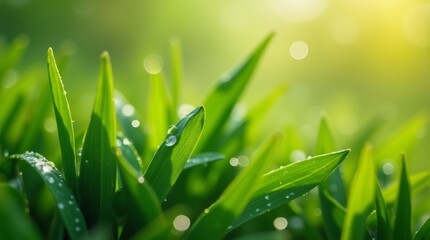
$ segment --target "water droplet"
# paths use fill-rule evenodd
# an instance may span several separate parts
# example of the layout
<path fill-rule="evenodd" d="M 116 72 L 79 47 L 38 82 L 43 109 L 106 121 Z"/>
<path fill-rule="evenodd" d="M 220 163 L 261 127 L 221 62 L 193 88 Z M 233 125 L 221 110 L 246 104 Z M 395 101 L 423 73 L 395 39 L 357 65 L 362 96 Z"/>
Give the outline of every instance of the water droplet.
<path fill-rule="evenodd" d="M 187 230 L 190 226 L 190 220 L 187 216 L 183 215 L 179 215 L 174 219 L 173 224 L 175 229 L 182 232 Z"/>
<path fill-rule="evenodd" d="M 82 148 L 79 148 L 77 152 L 77 154 L 80 158 L 82 155 Z"/>
<path fill-rule="evenodd" d="M 58 183 L 58 186 L 61 187 L 62 187 L 62 183 Z"/>
<path fill-rule="evenodd" d="M 171 147 L 169 146 L 174 146 L 176 144 L 177 140 L 176 136 L 175 135 L 171 135 L 167 137 L 165 141 L 165 145 Z"/>
<path fill-rule="evenodd" d="M 229 162 L 232 167 L 234 167 L 238 166 L 239 162 L 238 158 L 233 158 L 235 157 L 231 158 Z"/>
<path fill-rule="evenodd" d="M 174 125 L 170 125 L 172 126 L 169 126 L 167 133 L 168 134 L 175 134 L 177 131 L 178 130 L 176 126 Z"/>
<path fill-rule="evenodd" d="M 125 116 L 129 117 L 133 115 L 135 111 L 134 107 L 132 105 L 128 104 L 127 104 L 123 106 L 121 110 L 122 114 Z"/>
<path fill-rule="evenodd" d="M 130 143 L 129 139 L 125 138 L 124 138 L 122 142 L 122 144 L 127 145 L 131 144 Z"/>
<path fill-rule="evenodd" d="M 53 177 L 49 177 L 48 180 L 49 183 L 52 184 L 56 181 L 54 179 Z"/>
<path fill-rule="evenodd" d="M 59 209 L 64 209 L 64 204 L 63 203 L 59 203 L 58 206 Z"/>
<path fill-rule="evenodd" d="M 395 167 L 393 163 L 391 162 L 387 162 L 383 164 L 383 173 L 386 175 L 392 175 L 394 173 L 395 169 Z"/>
<path fill-rule="evenodd" d="M 139 176 L 138 179 L 137 179 L 140 184 L 143 184 L 145 180 L 144 177 L 145 176 Z"/>
<path fill-rule="evenodd" d="M 75 218 L 75 223 L 79 223 L 80 222 L 79 218 Z"/>
<path fill-rule="evenodd" d="M 267 200 L 269 200 L 270 196 L 269 198 L 269 195 L 266 195 L 265 198 Z"/>
<path fill-rule="evenodd" d="M 69 205 L 73 205 L 74 204 L 73 201 L 69 200 L 68 203 Z"/>
<path fill-rule="evenodd" d="M 287 228 L 288 224 L 288 222 L 286 218 L 282 217 L 277 217 L 279 218 L 274 219 L 273 223 L 274 227 L 278 230 L 283 230 Z"/>
<path fill-rule="evenodd" d="M 259 212 L 261 210 L 258 208 L 254 211 Z"/>
<path fill-rule="evenodd" d="M 48 165 L 44 165 L 42 168 L 43 173 L 48 173 L 52 171 L 54 169 L 52 167 Z"/>
<path fill-rule="evenodd" d="M 84 160 L 84 161 L 87 165 L 89 162 L 88 160 Z"/>
<path fill-rule="evenodd" d="M 205 213 L 209 213 L 209 209 L 207 207 L 204 211 Z"/>
<path fill-rule="evenodd" d="M 80 228 L 80 227 L 77 226 L 75 229 L 78 233 L 81 229 Z"/>
<path fill-rule="evenodd" d="M 131 123 L 132 127 L 136 128 L 140 126 L 140 121 L 138 120 L 133 120 Z"/>
<path fill-rule="evenodd" d="M 3 152 L 3 156 L 6 157 L 10 156 L 9 155 L 9 151 L 8 150 L 4 150 Z"/>
<path fill-rule="evenodd" d="M 272 206 L 272 203 L 268 202 L 270 203 L 267 203 L 267 206 L 270 207 Z"/>
<path fill-rule="evenodd" d="M 228 226 L 228 230 L 232 229 L 233 226 L 229 225 L 231 226 Z"/>

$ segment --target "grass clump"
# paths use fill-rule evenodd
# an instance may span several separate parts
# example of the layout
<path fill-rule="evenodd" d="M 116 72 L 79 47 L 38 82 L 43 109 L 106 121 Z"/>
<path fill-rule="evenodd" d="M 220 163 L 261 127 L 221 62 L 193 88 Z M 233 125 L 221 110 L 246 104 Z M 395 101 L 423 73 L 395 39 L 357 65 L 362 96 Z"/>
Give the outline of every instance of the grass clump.
<path fill-rule="evenodd" d="M 62 78 L 52 49 L 48 49 L 48 70 L 49 84 L 40 84 L 38 97 L 32 102 L 26 99 L 30 82 L 38 81 L 33 78 L 21 82 L 1 94 L 3 105 L 0 118 L 2 156 L 0 162 L 0 220 L 11 224 L 0 227 L 0 235 L 8 239 L 24 238 L 29 239 L 93 238 L 130 239 L 219 239 L 223 238 L 260 239 L 357 239 L 368 238 L 389 239 L 402 234 L 402 239 L 412 239 L 412 228 L 416 222 L 410 198 L 428 185 L 430 172 L 407 174 L 405 155 L 400 162 L 403 170 L 398 177 L 379 176 L 386 156 L 399 155 L 401 150 L 408 151 L 414 142 L 416 134 L 425 126 L 426 116 L 418 115 L 378 148 L 373 149 L 366 142 L 379 124 L 373 123 L 351 145 L 352 152 L 337 149 L 327 118 L 322 118 L 312 156 L 295 162 L 290 157 L 295 140 L 289 133 L 283 142 L 283 132 L 265 133 L 267 138 L 256 145 L 248 134 L 258 129 L 267 111 L 286 90 L 283 85 L 265 97 L 241 119 L 232 120 L 232 112 L 246 88 L 265 50 L 274 36 L 270 33 L 239 66 L 221 79 L 208 95 L 202 104 L 180 118 L 177 113 L 180 105 L 181 65 L 181 52 L 177 43 L 172 44 L 173 81 L 166 82 L 161 71 L 150 72 L 149 104 L 146 121 L 138 117 L 136 109 L 119 91 L 115 91 L 111 62 L 108 53 L 102 53 L 98 86 L 89 125 L 83 133 L 74 129 L 73 112 L 70 108 Z M 43 137 L 42 124 L 51 105 L 54 109 L 59 145 L 59 150 L 44 146 L 39 139 Z M 7 50 L 15 54 L 6 54 L 2 69 L 17 63 L 16 56 L 26 43 L 19 38 Z M 414 239 L 426 239 L 430 228 L 427 220 L 414 235 Z M 30 152 L 35 148 L 54 157 L 50 161 L 38 153 Z M 308 214 L 308 208 L 313 208 L 317 214 Z M 318 195 L 311 189 L 318 189 Z"/>

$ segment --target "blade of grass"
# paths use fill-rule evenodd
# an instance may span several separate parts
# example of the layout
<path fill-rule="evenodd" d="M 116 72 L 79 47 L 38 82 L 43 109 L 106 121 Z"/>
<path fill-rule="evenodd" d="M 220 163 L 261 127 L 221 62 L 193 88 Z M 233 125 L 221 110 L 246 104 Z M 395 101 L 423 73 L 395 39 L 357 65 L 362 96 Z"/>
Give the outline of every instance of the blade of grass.
<path fill-rule="evenodd" d="M 179 108 L 182 77 L 182 70 L 183 66 L 182 61 L 182 50 L 180 40 L 177 38 L 173 38 L 170 42 L 170 47 L 172 66 L 172 81 L 171 85 L 172 99 L 172 108 L 173 114 L 172 112 L 173 120 L 177 121 L 178 116 L 177 112 Z"/>
<path fill-rule="evenodd" d="M 191 156 L 191 157 L 187 162 L 184 168 L 184 170 L 190 168 L 200 165 L 209 163 L 213 161 L 222 160 L 226 157 L 225 156 L 219 153 L 211 152 L 205 152 L 207 153 L 202 153 L 195 155 Z"/>
<path fill-rule="evenodd" d="M 241 216 L 236 219 L 232 226 L 231 230 L 248 221 L 269 211 L 289 202 L 294 199 L 303 195 L 315 187 L 328 177 L 341 162 L 345 159 L 349 152 L 349 149 L 313 157 L 306 160 L 291 164 L 265 174 L 262 178 L 257 190 L 243 212 Z"/>
<path fill-rule="evenodd" d="M 48 72 L 51 89 L 51 94 L 56 118 L 58 134 L 62 156 L 62 161 L 64 173 L 67 182 L 74 192 L 76 192 L 76 169 L 75 140 L 71 112 L 62 80 L 55 61 L 53 50 L 49 47 L 48 52 Z"/>
<path fill-rule="evenodd" d="M 121 177 L 122 178 L 126 189 L 130 197 L 131 203 L 128 203 L 129 213 L 126 224 L 123 229 L 121 237 L 127 239 L 144 226 L 144 224 L 156 218 L 162 213 L 160 200 L 159 202 L 156 194 L 147 181 L 146 182 L 139 167 L 137 170 L 129 163 L 138 161 L 136 155 L 128 154 L 130 145 L 128 144 L 120 144 L 119 147 L 124 157 L 120 157 L 118 158 Z"/>
<path fill-rule="evenodd" d="M 341 225 L 338 225 L 335 217 L 337 206 L 333 204 L 333 202 L 329 200 L 327 196 L 333 196 L 335 201 L 344 205 L 346 201 L 345 192 L 345 188 L 341 176 L 339 168 L 337 168 L 332 175 L 331 175 L 324 181 L 320 184 L 319 189 L 319 197 L 324 225 L 329 239 L 339 239 L 341 235 Z M 327 120 L 324 116 L 321 120 L 318 135 L 317 141 L 315 147 L 315 154 L 321 154 L 325 152 L 330 152 L 334 151 L 335 147 L 333 136 L 327 122 Z"/>
<path fill-rule="evenodd" d="M 130 166 L 136 171 L 141 173 L 142 165 L 142 161 L 135 148 L 133 144 L 125 137 L 124 137 L 121 132 L 117 133 L 117 147 L 120 149 L 123 156 Z"/>
<path fill-rule="evenodd" d="M 87 130 L 83 145 L 80 169 L 79 186 L 80 200 L 80 204 L 84 213 L 89 226 L 94 226 L 96 223 L 105 221 L 110 222 L 112 215 L 112 208 L 115 188 L 116 174 L 116 124 L 113 87 L 112 71 L 109 56 L 107 52 L 102 54 L 102 61 L 97 93 L 89 126 Z"/>
<path fill-rule="evenodd" d="M 171 128 L 167 136 L 160 146 L 158 150 L 155 154 L 148 168 L 144 174 L 145 179 L 149 182 L 156 192 L 159 199 L 164 199 L 184 168 L 194 149 L 198 142 L 203 128 L 205 117 L 205 111 L 203 107 L 198 107 L 178 122 L 175 126 Z"/>
<path fill-rule="evenodd" d="M 42 239 L 42 237 L 30 219 L 25 212 L 24 203 L 22 198 L 17 191 L 8 185 L 0 182 L 0 222 L 3 224 L 0 228 L 0 236 L 5 239 L 24 239 L 35 240 Z"/>
<path fill-rule="evenodd" d="M 269 34 L 247 59 L 234 70 L 230 73 L 221 78 L 218 84 L 208 96 L 204 104 L 208 112 L 208 118 L 205 129 L 205 135 L 203 135 L 198 148 L 198 152 L 205 150 L 211 151 L 219 139 L 219 135 L 225 124 L 228 120 L 231 113 L 236 103 L 248 84 L 253 73 L 264 51 L 272 38 L 274 34 Z"/>
<path fill-rule="evenodd" d="M 368 144 L 363 150 L 359 163 L 358 168 L 353 180 L 350 193 L 348 197 L 347 210 L 342 231 L 341 239 L 363 239 L 366 229 L 366 219 L 371 209 L 371 207 L 374 201 L 375 187 L 376 182 L 375 177 L 374 165 L 371 147 Z"/>
<path fill-rule="evenodd" d="M 71 239 L 79 239 L 87 234 L 87 231 L 84 218 L 71 190 L 67 185 L 60 172 L 56 169 L 54 165 L 41 155 L 36 153 L 28 152 L 29 153 L 11 156 L 13 159 L 22 160 L 20 161 L 27 164 L 37 172 L 53 196 L 56 202 L 58 210 L 63 220 L 63 222 Z"/>
<path fill-rule="evenodd" d="M 249 166 L 242 171 L 225 190 L 218 201 L 217 201 L 202 213 L 187 233 L 185 239 L 219 239 L 226 234 L 230 225 L 242 212 L 253 195 L 258 186 L 262 182 L 261 176 L 266 169 L 271 165 L 273 158 L 281 139 L 281 134 L 276 134 L 267 140 L 258 148 L 254 154 L 253 160 L 251 160 Z"/>
<path fill-rule="evenodd" d="M 148 135 L 143 126 L 139 120 L 140 119 L 136 112 L 135 107 L 129 103 L 125 97 L 119 92 L 115 90 L 115 100 L 116 114 L 118 122 L 125 136 L 132 142 L 140 156 L 145 160 L 148 159 L 145 154 L 149 154 L 148 147 Z M 149 164 L 149 161 L 142 163 L 146 168 Z"/>
<path fill-rule="evenodd" d="M 416 240 L 423 240 L 430 239 L 430 218 L 427 218 L 427 219 L 417 232 L 415 234 L 413 239 Z"/>
<path fill-rule="evenodd" d="M 387 207 L 381 191 L 378 183 L 376 183 L 376 192 L 375 196 L 377 221 L 377 239 L 393 239 L 393 234 L 391 226 L 391 222 L 389 218 Z"/>
<path fill-rule="evenodd" d="M 411 224 L 412 226 L 411 217 L 411 208 L 410 189 L 407 170 L 406 165 L 405 155 L 403 153 L 402 158 L 402 167 L 399 184 L 399 188 L 397 202 L 397 210 L 393 230 L 393 236 L 399 239 L 407 240 L 412 239 L 411 232 Z"/>

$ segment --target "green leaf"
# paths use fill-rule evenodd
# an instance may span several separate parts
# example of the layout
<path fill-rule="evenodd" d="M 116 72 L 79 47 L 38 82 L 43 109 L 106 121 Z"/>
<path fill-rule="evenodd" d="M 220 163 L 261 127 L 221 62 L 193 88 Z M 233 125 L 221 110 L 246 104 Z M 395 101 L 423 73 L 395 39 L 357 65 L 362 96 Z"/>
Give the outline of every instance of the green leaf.
<path fill-rule="evenodd" d="M 148 137 L 147 133 L 142 126 L 144 125 L 138 120 L 140 119 L 137 114 L 134 106 L 130 104 L 124 96 L 120 92 L 116 91 L 115 94 L 115 103 L 117 119 L 120 126 L 125 136 L 132 142 L 140 156 L 144 156 L 144 154 L 148 154 Z M 142 164 L 147 167 L 149 165 L 149 161 Z M 148 158 L 144 157 L 144 161 Z"/>
<path fill-rule="evenodd" d="M 76 185 L 76 168 L 75 141 L 72 118 L 70 109 L 63 83 L 54 58 L 53 50 L 49 47 L 48 52 L 48 72 L 51 89 L 51 94 L 56 118 L 58 133 L 62 155 L 62 160 L 65 178 L 68 184 L 75 193 Z"/>
<path fill-rule="evenodd" d="M 411 232 L 411 224 L 412 226 L 411 217 L 411 204 L 410 189 L 407 170 L 406 165 L 405 155 L 403 153 L 402 158 L 402 169 L 400 177 L 399 186 L 398 196 L 397 201 L 397 210 L 393 230 L 393 236 L 399 239 L 405 240 L 412 239 Z"/>
<path fill-rule="evenodd" d="M 375 196 L 377 221 L 377 239 L 392 239 L 393 235 L 391 226 L 391 222 L 389 218 L 387 207 L 378 183 L 376 183 L 376 192 Z"/>
<path fill-rule="evenodd" d="M 221 160 L 225 158 L 225 156 L 219 153 L 213 152 L 205 152 L 207 153 L 202 153 L 195 155 L 191 156 L 191 157 L 187 162 L 184 168 L 185 169 L 191 168 L 196 166 L 209 163 L 213 161 Z"/>
<path fill-rule="evenodd" d="M 156 194 L 150 185 L 144 178 L 139 168 L 136 170 L 130 163 L 137 162 L 138 160 L 135 155 L 129 154 L 131 145 L 123 142 L 118 145 L 124 157 L 118 157 L 120 174 L 131 200 L 131 204 L 128 203 L 130 211 L 127 219 L 127 223 L 124 228 L 122 233 L 122 237 L 127 238 L 131 236 L 146 223 L 154 219 L 162 213 L 161 204 Z"/>
<path fill-rule="evenodd" d="M 232 225 L 232 230 L 245 222 L 287 203 L 292 200 L 303 195 L 315 187 L 328 177 L 345 158 L 349 154 L 349 149 L 313 157 L 306 160 L 291 164 L 265 174 L 262 178 L 257 190 L 241 215 Z"/>
<path fill-rule="evenodd" d="M 182 50 L 180 40 L 176 38 L 170 40 L 170 47 L 172 66 L 172 81 L 171 85 L 172 99 L 172 111 L 173 109 L 172 117 L 173 115 L 175 121 L 177 120 L 177 116 L 178 116 L 177 112 L 179 108 L 180 101 L 180 97 L 182 77 Z"/>
<path fill-rule="evenodd" d="M 428 119 L 427 115 L 423 114 L 418 114 L 415 116 L 406 123 L 384 142 L 382 146 L 378 147 L 378 150 L 375 154 L 375 159 L 379 162 L 386 159 L 395 159 L 400 152 L 411 152 L 411 150 L 415 144 L 419 135 L 423 132 L 426 125 Z"/>
<path fill-rule="evenodd" d="M 195 109 L 185 117 L 178 122 L 175 126 L 171 127 L 167 136 L 160 146 L 158 150 L 155 154 L 148 168 L 144 174 L 145 178 L 151 185 L 154 189 L 159 199 L 164 199 L 184 168 L 188 159 L 189 159 L 200 137 L 203 128 L 205 117 L 205 111 L 202 106 Z"/>
<path fill-rule="evenodd" d="M 186 235 L 186 239 L 219 239 L 233 226 L 230 226 L 237 217 L 239 217 L 261 182 L 263 182 L 261 176 L 272 163 L 274 156 L 281 139 L 281 134 L 276 134 L 264 142 L 256 151 L 250 163 L 232 182 L 226 189 L 218 200 L 201 214 Z"/>
<path fill-rule="evenodd" d="M 166 84 L 165 80 L 161 72 L 156 74 L 150 74 L 150 84 L 148 104 L 148 112 L 149 138 L 149 142 L 151 151 L 155 151 L 160 143 L 164 138 L 171 122 L 171 100 Z"/>
<path fill-rule="evenodd" d="M 430 239 L 430 218 L 427 218 L 427 219 L 417 232 L 415 234 L 413 239 L 416 240 L 423 240 Z"/>
<path fill-rule="evenodd" d="M 341 234 L 341 225 L 338 225 L 336 215 L 338 214 L 337 207 L 333 202 L 328 199 L 328 196 L 332 196 L 335 201 L 342 204 L 345 204 L 346 198 L 345 188 L 341 176 L 339 168 L 337 168 L 333 174 L 320 184 L 319 189 L 319 197 L 321 206 L 323 221 L 327 234 L 329 239 L 339 239 Z M 334 144 L 334 140 L 328 125 L 326 118 L 323 117 L 320 124 L 317 141 L 315 148 L 315 154 L 321 154 L 325 152 L 329 152 L 334 151 L 335 147 Z"/>
<path fill-rule="evenodd" d="M 373 158 L 371 148 L 368 144 L 363 150 L 356 173 L 353 180 L 349 196 L 348 195 L 347 211 L 342 231 L 341 239 L 363 239 L 366 229 L 366 219 L 370 212 L 372 204 L 374 203 L 375 185 L 376 182 Z"/>
<path fill-rule="evenodd" d="M 222 77 L 218 84 L 208 96 L 204 104 L 207 109 L 208 115 L 204 134 L 199 145 L 199 152 L 202 150 L 213 150 L 214 143 L 216 143 L 219 139 L 220 133 L 228 119 L 236 103 L 248 84 L 253 73 L 264 51 L 272 38 L 274 34 L 270 34 L 243 63 L 230 73 Z"/>
<path fill-rule="evenodd" d="M 23 200 L 17 191 L 8 185 L 0 183 L 0 221 L 2 226 L 0 228 L 0 236 L 4 239 L 25 239 L 34 240 L 43 239 L 37 229 L 28 216 L 25 211 L 24 206 Z"/>
<path fill-rule="evenodd" d="M 102 61 L 97 93 L 89 126 L 84 140 L 81 159 L 79 183 L 80 201 L 81 206 L 89 226 L 94 226 L 97 222 L 110 221 L 112 216 L 112 207 L 114 195 L 116 178 L 116 125 L 112 71 L 109 56 L 107 52 L 102 54 Z"/>
<path fill-rule="evenodd" d="M 86 235 L 87 231 L 84 218 L 71 190 L 67 185 L 60 172 L 56 169 L 54 165 L 41 155 L 36 153 L 28 152 L 29 153 L 11 156 L 15 159 L 21 160 L 37 172 L 53 196 L 58 210 L 63 220 L 63 222 L 71 239 L 78 239 Z"/>

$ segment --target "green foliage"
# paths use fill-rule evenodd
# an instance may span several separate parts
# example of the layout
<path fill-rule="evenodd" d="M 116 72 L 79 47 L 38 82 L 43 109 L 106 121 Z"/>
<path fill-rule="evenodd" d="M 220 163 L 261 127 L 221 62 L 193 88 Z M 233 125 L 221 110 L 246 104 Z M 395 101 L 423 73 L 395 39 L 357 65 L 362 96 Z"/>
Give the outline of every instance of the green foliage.
<path fill-rule="evenodd" d="M 114 89 L 111 63 L 107 53 L 103 53 L 97 91 L 88 127 L 84 132 L 74 125 L 73 117 L 76 113 L 69 103 L 61 75 L 66 61 L 56 61 L 52 48 L 48 50 L 48 81 L 40 82 L 47 74 L 39 75 L 38 71 L 29 71 L 28 76 L 11 87 L 0 90 L 0 99 L 4 104 L 0 110 L 0 236 L 10 239 L 104 239 L 108 238 L 117 239 L 233 239 L 369 239 L 411 239 L 415 229 L 414 239 L 427 239 L 430 231 L 429 219 L 423 221 L 424 211 L 412 206 L 412 202 L 428 203 L 429 170 L 411 174 L 406 171 L 406 160 L 395 161 L 401 152 L 412 152 L 419 136 L 427 124 L 427 115 L 417 114 L 391 136 L 375 138 L 383 126 L 377 117 L 350 139 L 352 144 L 345 144 L 325 117 L 321 120 L 316 139 L 304 139 L 299 128 L 291 125 L 286 126 L 283 133 L 269 134 L 264 120 L 287 89 L 283 84 L 261 98 L 240 119 L 232 112 L 238 104 L 273 36 L 269 34 L 235 70 L 221 78 L 202 104 L 180 117 L 178 113 L 182 100 L 182 50 L 178 40 L 171 41 L 171 79 L 166 79 L 163 71 L 150 71 L 147 103 L 144 107 L 132 105 L 122 93 Z M 27 45 L 26 37 L 20 37 L 8 46 L 0 58 L 0 82 L 8 69 L 15 67 Z M 51 114 L 55 119 L 58 142 L 43 130 Z M 311 152 L 313 156 L 293 156 L 300 149 L 302 153 Z M 351 149 L 339 151 L 337 144 Z M 29 150 L 42 152 L 50 161 L 40 155 Z M 266 141 L 260 141 L 262 135 L 270 135 Z M 313 144 L 314 150 L 306 149 Z M 318 195 L 312 189 L 318 188 Z"/>

